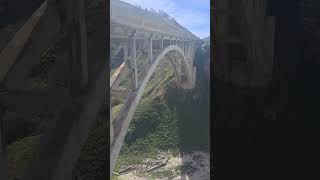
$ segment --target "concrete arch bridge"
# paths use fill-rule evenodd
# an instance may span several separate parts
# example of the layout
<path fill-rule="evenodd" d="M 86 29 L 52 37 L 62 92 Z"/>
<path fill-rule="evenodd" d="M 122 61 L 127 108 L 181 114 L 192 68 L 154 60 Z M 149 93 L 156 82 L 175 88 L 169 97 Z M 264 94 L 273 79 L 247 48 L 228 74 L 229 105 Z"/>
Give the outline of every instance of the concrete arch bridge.
<path fill-rule="evenodd" d="M 193 61 L 196 48 L 202 44 L 201 40 L 173 20 L 120 1 L 114 0 L 111 3 L 111 21 L 110 32 L 111 42 L 120 45 L 114 51 L 111 56 L 111 63 L 120 65 L 112 73 L 110 83 L 110 87 L 111 97 L 116 98 L 124 98 L 125 102 L 120 111 L 119 115 L 115 118 L 110 117 L 110 173 L 112 173 L 118 156 L 124 141 L 125 136 L 137 106 L 142 96 L 144 90 L 148 82 L 158 66 L 163 61 L 168 61 L 173 66 L 178 84 L 181 88 L 192 89 L 195 84 L 195 78 L 196 70 L 193 65 Z M 120 84 L 123 78 L 129 76 L 131 77 L 131 82 L 128 88 L 121 88 Z M 143 57 L 144 54 L 147 54 L 147 63 Z"/>

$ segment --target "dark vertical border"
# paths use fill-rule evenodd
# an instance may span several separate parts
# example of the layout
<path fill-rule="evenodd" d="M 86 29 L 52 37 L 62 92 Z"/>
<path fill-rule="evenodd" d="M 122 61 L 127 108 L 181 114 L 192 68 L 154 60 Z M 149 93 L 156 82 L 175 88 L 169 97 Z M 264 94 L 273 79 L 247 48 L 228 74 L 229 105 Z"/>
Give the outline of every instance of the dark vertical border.
<path fill-rule="evenodd" d="M 110 85 L 109 87 L 110 81 L 110 60 L 109 56 L 110 58 L 110 0 L 106 0 L 106 15 L 107 13 L 106 22 L 106 41 L 107 45 L 106 54 L 107 52 L 106 61 L 108 62 L 107 65 L 107 69 L 108 75 L 106 78 L 108 79 L 107 83 L 108 82 L 107 94 L 108 94 L 106 98 L 106 102 L 110 102 Z M 108 180 L 110 177 L 110 128 L 109 130 L 110 124 L 110 109 L 111 108 L 107 108 L 106 112 L 107 112 L 106 118 L 107 124 L 107 132 L 106 130 L 107 136 L 107 146 L 108 150 L 106 153 L 106 161 L 107 165 L 105 167 L 107 168 L 105 172 L 106 172 L 106 176 Z M 109 103 L 108 106 L 109 107 Z"/>
<path fill-rule="evenodd" d="M 213 45 L 215 43 L 213 43 L 215 38 L 214 37 L 214 10 L 215 4 L 214 6 L 215 0 L 210 0 L 210 175 L 211 179 L 214 179 L 215 173 L 215 164 L 214 157 L 215 153 L 214 148 L 214 137 L 215 139 L 214 132 L 214 86 L 214 81 L 213 83 L 214 78 L 214 74 L 213 69 L 214 71 L 213 65 L 213 61 L 215 57 L 215 53 Z"/>

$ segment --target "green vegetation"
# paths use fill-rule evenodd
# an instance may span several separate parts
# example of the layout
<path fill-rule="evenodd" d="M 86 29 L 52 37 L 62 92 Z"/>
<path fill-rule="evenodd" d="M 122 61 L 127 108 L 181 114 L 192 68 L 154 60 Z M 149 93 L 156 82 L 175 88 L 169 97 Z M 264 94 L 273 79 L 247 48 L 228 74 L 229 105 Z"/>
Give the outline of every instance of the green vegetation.
<path fill-rule="evenodd" d="M 122 106 L 123 106 L 123 104 L 120 104 L 116 105 L 116 106 L 112 108 L 112 112 L 110 113 L 112 113 L 112 117 L 117 117 L 120 111 Z"/>
<path fill-rule="evenodd" d="M 175 74 L 174 73 L 173 69 L 168 65 L 162 64 L 157 68 L 158 70 L 152 76 L 147 85 L 142 96 L 142 98 L 153 97 L 160 96 L 164 94 L 158 94 L 165 90 L 166 86 L 170 81 L 174 81 Z M 160 68 L 161 70 L 160 72 L 159 70 Z"/>
<path fill-rule="evenodd" d="M 150 179 L 156 179 L 163 178 L 172 179 L 181 173 L 178 171 L 166 169 L 162 170 L 161 169 L 153 171 L 152 171 L 147 174 L 143 175 L 149 178 Z"/>
<path fill-rule="evenodd" d="M 164 103 L 155 98 L 156 99 L 145 99 L 139 106 L 136 112 L 135 116 L 129 129 L 125 141 L 125 145 L 122 147 L 121 154 L 118 161 L 120 166 L 125 165 L 135 164 L 139 163 L 146 158 L 153 158 L 161 151 L 177 148 L 178 146 L 177 119 L 171 109 Z"/>
<path fill-rule="evenodd" d="M 20 179 L 21 177 L 21 173 L 23 173 L 26 169 L 34 156 L 36 146 L 38 143 L 40 139 L 41 135 L 36 135 L 38 136 L 34 136 L 26 137 L 15 142 L 9 145 L 7 149 L 8 156 L 8 160 L 9 176 L 12 179 Z"/>
<path fill-rule="evenodd" d="M 65 44 L 68 43 L 65 39 L 64 40 L 61 34 L 52 44 L 50 44 L 48 48 L 41 54 L 41 58 L 39 63 L 35 65 L 29 74 L 29 76 L 31 79 L 35 88 L 47 88 L 48 86 L 48 74 L 53 67 L 57 56 L 57 52 L 67 51 Z M 103 7 L 106 2 L 102 0 L 87 0 L 86 2 L 87 6 L 86 15 L 86 27 L 88 36 L 89 36 L 94 32 L 99 31 L 99 26 L 96 25 L 97 17 L 105 12 L 104 11 Z"/>
<path fill-rule="evenodd" d="M 210 135 L 209 126 L 210 120 L 209 115 L 209 89 L 206 89 L 207 93 L 201 94 L 199 88 L 192 90 L 188 90 L 178 89 L 175 84 L 175 75 L 172 67 L 167 63 L 162 63 L 155 71 L 147 85 L 129 128 L 114 171 L 117 172 L 124 167 L 135 165 L 142 164 L 146 158 L 152 159 L 156 159 L 159 152 L 171 152 L 171 155 L 177 156 L 181 153 L 185 152 L 189 152 L 194 150 L 209 151 L 209 145 Z M 172 169 L 161 168 L 157 170 L 147 173 L 141 173 L 137 175 L 151 179 L 162 178 L 171 178 L 176 177 L 180 172 L 191 173 L 197 169 L 187 164 L 182 166 L 178 166 Z M 204 97 L 200 100 L 200 96 L 208 96 Z M 114 175 L 113 179 L 118 179 Z M 116 105 L 115 110 L 119 108 Z"/>
<path fill-rule="evenodd" d="M 106 156 L 108 151 L 107 144 L 109 139 L 106 133 L 108 128 L 104 116 L 103 120 L 98 120 L 98 123 L 93 128 L 83 148 L 79 159 L 74 171 L 80 178 L 87 179 L 94 179 L 98 180 L 107 179 L 106 168 Z M 29 123 L 31 127 L 23 127 L 28 130 L 27 136 L 25 133 L 24 138 L 14 139 L 15 142 L 9 144 L 7 149 L 9 169 L 9 177 L 12 179 L 20 179 L 23 172 L 27 167 L 33 158 L 35 153 L 35 149 L 42 135 L 46 128 L 47 122 L 39 116 L 40 120 L 34 123 Z M 57 53 L 68 50 L 64 47 L 67 43 L 59 37 L 41 54 L 40 62 L 33 67 L 29 74 L 29 77 L 32 81 L 35 88 L 48 88 L 48 75 L 54 64 L 56 59 Z M 87 7 L 86 15 L 87 23 L 87 33 L 89 37 L 94 32 L 101 31 L 101 27 L 97 21 L 102 18 L 105 18 L 105 5 L 106 1 L 102 0 L 87 0 Z M 15 135 L 20 133 L 18 132 L 14 132 Z M 33 132 L 28 132 L 30 128 Z M 51 117 L 47 118 L 51 120 Z"/>
<path fill-rule="evenodd" d="M 85 144 L 82 149 L 81 154 L 74 170 L 74 172 L 79 178 L 86 179 L 91 179 L 91 178 L 99 180 L 106 179 L 106 170 L 107 166 L 106 161 L 106 152 L 108 152 L 107 144 L 108 140 L 106 132 L 107 128 L 105 119 L 100 119 L 91 131 L 89 136 Z M 17 141 L 13 143 L 8 146 L 8 156 L 9 172 L 10 178 L 15 179 L 20 179 L 22 174 L 29 164 L 34 157 L 35 149 L 40 140 L 41 135 L 26 137 Z"/>
<path fill-rule="evenodd" d="M 86 10 L 86 22 L 87 34 L 90 35 L 93 33 L 102 30 L 98 29 L 102 26 L 97 25 L 97 21 L 99 21 L 99 18 L 105 18 L 105 13 L 106 1 L 102 0 L 86 0 L 87 9 Z"/>
<path fill-rule="evenodd" d="M 163 95 L 161 89 L 158 87 L 164 87 L 166 83 L 173 79 L 172 73 L 173 74 L 172 69 L 166 69 L 162 71 L 157 70 L 148 84 L 144 93 L 143 98 L 139 104 L 129 128 L 127 135 L 125 139 L 125 143 L 121 150 L 121 155 L 120 155 L 116 166 L 115 171 L 119 170 L 123 166 L 142 163 L 145 158 L 155 158 L 159 151 L 160 150 L 166 150 L 178 148 L 177 118 L 175 116 L 175 110 L 170 108 L 163 99 Z M 117 106 L 112 109 L 116 112 L 119 107 Z"/>
<path fill-rule="evenodd" d="M 192 166 L 191 162 L 187 162 L 189 163 L 184 164 L 181 166 L 181 170 L 182 174 L 191 174 L 197 170 L 196 168 Z"/>
<path fill-rule="evenodd" d="M 110 45 L 111 50 L 110 53 L 111 54 L 110 57 L 114 57 L 116 55 L 116 51 L 117 51 L 120 45 L 121 44 L 117 41 L 112 41 L 112 43 Z"/>
<path fill-rule="evenodd" d="M 43 88 L 49 87 L 48 86 L 48 74 L 50 70 L 53 66 L 55 62 L 56 58 L 57 51 L 61 48 L 61 38 L 53 43 L 41 54 L 41 58 L 39 63 L 35 65 L 29 74 L 29 76 L 31 79 L 33 83 L 34 87 Z"/>
<path fill-rule="evenodd" d="M 130 83 L 129 81 L 129 77 L 125 77 L 119 84 L 120 87 L 129 88 L 129 84 L 130 86 L 129 82 Z"/>
<path fill-rule="evenodd" d="M 82 151 L 77 164 L 76 165 L 74 172 L 78 177 L 80 179 L 93 179 L 100 180 L 107 179 L 106 169 L 107 171 L 106 157 L 107 153 L 109 150 L 107 146 L 107 142 L 108 138 L 106 132 L 107 127 L 105 119 L 99 119 L 97 124 L 96 125 L 92 130 L 84 146 L 83 145 Z"/>

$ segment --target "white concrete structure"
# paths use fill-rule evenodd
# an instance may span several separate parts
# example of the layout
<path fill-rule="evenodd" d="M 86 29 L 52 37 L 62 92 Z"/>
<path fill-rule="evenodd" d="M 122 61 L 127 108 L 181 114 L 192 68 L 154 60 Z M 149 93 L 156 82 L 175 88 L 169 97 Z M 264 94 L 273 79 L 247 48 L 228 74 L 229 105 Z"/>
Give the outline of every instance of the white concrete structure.
<path fill-rule="evenodd" d="M 195 67 L 193 67 L 193 62 L 195 49 L 202 43 L 199 38 L 195 36 L 190 32 L 174 21 L 169 19 L 118 0 L 111 0 L 111 27 L 110 31 L 112 41 L 120 41 L 124 44 L 123 53 L 123 62 L 111 77 L 110 87 L 113 94 L 121 94 L 117 87 L 122 78 L 130 73 L 132 79 L 131 88 L 121 109 L 120 113 L 116 119 L 110 119 L 110 146 L 110 166 L 111 168 L 110 173 L 112 173 L 130 123 L 145 88 L 152 75 L 161 61 L 168 61 L 173 65 L 179 86 L 186 89 L 190 89 L 194 87 L 195 83 Z M 139 63 L 140 56 L 144 53 L 148 53 L 148 63 Z"/>

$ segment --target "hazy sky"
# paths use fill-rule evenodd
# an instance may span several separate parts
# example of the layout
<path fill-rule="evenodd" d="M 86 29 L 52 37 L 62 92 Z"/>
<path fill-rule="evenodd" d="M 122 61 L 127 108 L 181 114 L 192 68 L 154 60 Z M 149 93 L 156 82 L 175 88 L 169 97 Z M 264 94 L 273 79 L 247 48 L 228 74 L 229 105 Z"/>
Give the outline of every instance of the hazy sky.
<path fill-rule="evenodd" d="M 151 9 L 151 8 L 157 11 L 159 10 L 163 10 L 171 16 L 175 18 L 178 23 L 185 27 L 194 34 L 199 37 L 202 38 L 206 37 L 210 35 L 210 0 L 121 0 L 134 5 L 139 5 L 143 8 Z"/>

